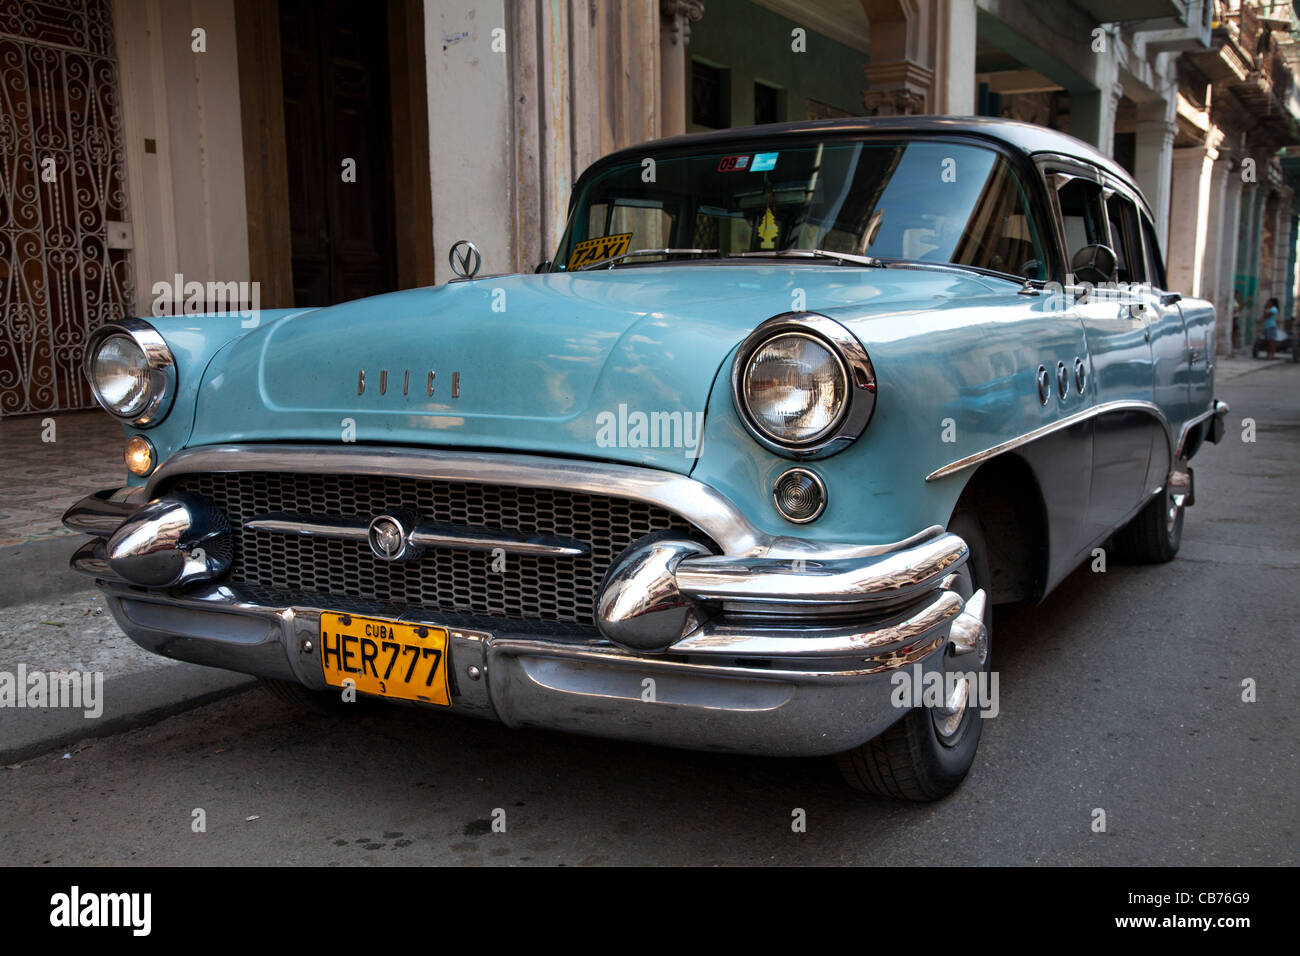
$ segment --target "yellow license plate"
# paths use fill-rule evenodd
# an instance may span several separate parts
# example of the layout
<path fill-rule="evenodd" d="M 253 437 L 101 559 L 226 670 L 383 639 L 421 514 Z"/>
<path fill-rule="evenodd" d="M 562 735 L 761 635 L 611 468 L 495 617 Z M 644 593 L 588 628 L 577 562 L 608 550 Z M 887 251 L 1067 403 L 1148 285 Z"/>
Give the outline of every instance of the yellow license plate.
<path fill-rule="evenodd" d="M 345 680 L 352 680 L 358 692 L 387 697 L 450 706 L 447 678 L 448 631 L 443 628 L 328 612 L 320 617 L 320 645 L 324 678 L 327 684 L 342 688 Z"/>
<path fill-rule="evenodd" d="M 626 233 L 599 237 L 580 241 L 574 244 L 567 268 L 571 270 L 583 265 L 621 255 L 626 252 L 633 234 Z"/>

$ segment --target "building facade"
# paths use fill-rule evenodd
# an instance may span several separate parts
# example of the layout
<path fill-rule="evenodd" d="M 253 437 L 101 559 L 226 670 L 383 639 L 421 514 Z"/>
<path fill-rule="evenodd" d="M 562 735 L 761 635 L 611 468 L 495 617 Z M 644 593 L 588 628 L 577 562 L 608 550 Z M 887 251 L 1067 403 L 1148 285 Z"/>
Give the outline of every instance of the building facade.
<path fill-rule="evenodd" d="M 1274 295 L 1293 311 L 1300 166 L 1294 37 L 1300 34 L 1290 3 L 1214 0 L 380 0 L 363 8 L 343 0 L 29 0 L 0 15 L 0 416 L 87 407 L 91 397 L 80 371 L 81 347 L 93 327 L 125 314 L 317 305 L 446 280 L 449 245 L 470 238 L 483 251 L 485 272 L 527 271 L 550 256 L 563 226 L 569 190 L 585 165 L 614 148 L 689 131 L 818 117 L 931 113 L 1003 115 L 1062 129 L 1097 146 L 1132 171 L 1152 203 L 1174 287 L 1211 299 L 1220 311 L 1220 353 L 1249 345 L 1263 301 Z"/>

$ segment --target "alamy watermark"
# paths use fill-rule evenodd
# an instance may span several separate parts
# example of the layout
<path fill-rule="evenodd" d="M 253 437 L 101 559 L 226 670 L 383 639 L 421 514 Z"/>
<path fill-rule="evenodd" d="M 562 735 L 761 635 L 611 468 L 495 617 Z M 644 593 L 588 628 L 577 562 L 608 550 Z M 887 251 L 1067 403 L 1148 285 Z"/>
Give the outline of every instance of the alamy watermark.
<path fill-rule="evenodd" d="M 902 668 L 891 674 L 891 704 L 901 709 L 910 709 L 918 707 L 940 708 L 953 699 L 961 681 L 968 682 L 966 705 L 978 708 L 981 718 L 994 718 L 1000 713 L 999 698 L 999 675 L 997 671 L 924 671 L 920 663 L 915 663 L 910 670 Z"/>
<path fill-rule="evenodd" d="M 256 281 L 200 282 L 196 280 L 186 281 L 182 274 L 176 273 L 171 281 L 162 280 L 154 283 L 150 289 L 154 297 L 151 307 L 152 316 L 209 314 L 241 317 L 241 327 L 255 328 L 260 322 L 260 283 Z"/>
<path fill-rule="evenodd" d="M 70 671 L 47 672 L 38 670 L 28 671 L 25 664 L 20 663 L 15 672 L 0 671 L 0 707 L 25 708 L 70 708 L 83 710 L 85 719 L 96 719 L 103 714 L 103 673 Z"/>
<path fill-rule="evenodd" d="M 596 445 L 602 448 L 681 448 L 688 458 L 698 458 L 704 418 L 704 412 L 666 411 L 629 411 L 627 404 L 620 403 L 616 412 L 607 410 L 599 412 L 596 416 Z"/>

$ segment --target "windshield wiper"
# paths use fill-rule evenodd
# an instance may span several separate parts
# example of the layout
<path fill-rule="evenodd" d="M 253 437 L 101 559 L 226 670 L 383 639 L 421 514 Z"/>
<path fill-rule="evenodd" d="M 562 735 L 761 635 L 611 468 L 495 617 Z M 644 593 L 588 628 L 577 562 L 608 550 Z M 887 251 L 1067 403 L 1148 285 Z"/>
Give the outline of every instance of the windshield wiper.
<path fill-rule="evenodd" d="M 885 263 L 880 259 L 869 256 L 837 252 L 820 249 L 791 249 L 764 251 L 755 251 L 729 254 L 728 258 L 822 258 L 835 260 L 841 264 L 848 263 L 870 267 L 885 267 Z"/>
<path fill-rule="evenodd" d="M 612 269 L 614 264 L 628 258 L 642 256 L 684 254 L 695 254 L 704 255 L 717 253 L 718 249 L 678 248 L 662 248 L 658 249 L 639 249 L 578 266 L 574 271 L 584 271 L 605 265 Z"/>
<path fill-rule="evenodd" d="M 932 261 L 926 260 L 890 257 L 882 261 L 882 265 L 889 266 L 893 265 L 903 267 L 929 268 L 941 270 L 967 271 L 996 278 L 1001 278 L 1022 283 L 1036 283 L 1045 284 L 1047 280 L 1032 279 L 1025 276 L 985 267 L 961 263 Z"/>

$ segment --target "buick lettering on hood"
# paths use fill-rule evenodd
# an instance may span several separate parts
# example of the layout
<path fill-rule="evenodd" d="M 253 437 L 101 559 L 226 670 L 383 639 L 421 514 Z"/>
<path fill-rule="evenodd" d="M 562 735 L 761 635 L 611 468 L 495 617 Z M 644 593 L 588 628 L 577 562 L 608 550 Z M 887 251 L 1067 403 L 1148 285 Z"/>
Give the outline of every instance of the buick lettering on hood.
<path fill-rule="evenodd" d="M 137 644 L 169 657 L 258 675 L 277 696 L 312 707 L 368 695 L 535 728 L 769 757 L 833 755 L 850 786 L 889 799 L 934 800 L 956 789 L 972 766 L 985 717 L 997 714 L 993 606 L 1040 600 L 1099 547 L 1148 563 L 1173 559 L 1194 493 L 1191 457 L 1222 434 L 1226 406 L 1213 397 L 1213 306 L 1169 289 L 1149 206 L 1122 167 L 1067 135 L 1010 121 L 929 117 L 818 121 L 689 135 L 616 152 L 597 161 L 576 182 L 558 251 L 532 274 L 481 276 L 473 244 L 457 242 L 448 283 L 324 307 L 264 311 L 253 324 L 215 315 L 119 320 L 96 331 L 85 366 L 98 401 L 124 425 L 128 474 L 123 487 L 92 493 L 65 512 L 66 527 L 93 536 L 71 563 L 97 580 L 118 623 Z"/>

